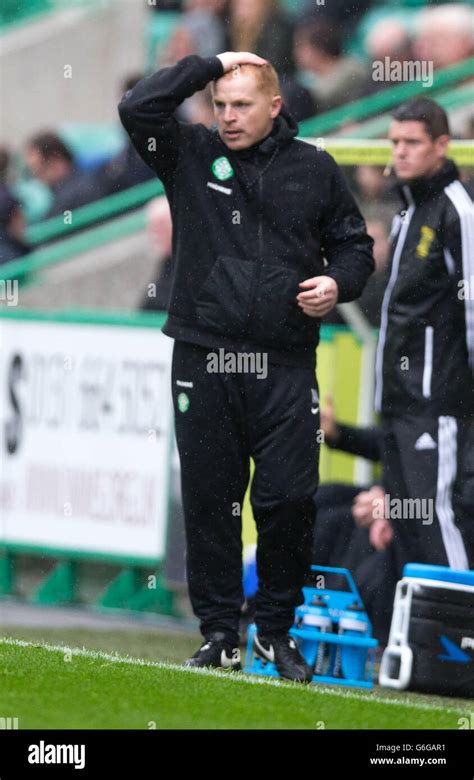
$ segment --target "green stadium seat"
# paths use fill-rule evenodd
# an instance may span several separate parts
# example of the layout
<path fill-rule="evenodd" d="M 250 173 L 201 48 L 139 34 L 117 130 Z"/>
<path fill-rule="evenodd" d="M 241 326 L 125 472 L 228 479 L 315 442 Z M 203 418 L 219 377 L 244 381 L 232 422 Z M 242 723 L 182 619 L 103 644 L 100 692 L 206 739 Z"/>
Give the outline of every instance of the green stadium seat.
<path fill-rule="evenodd" d="M 29 178 L 18 181 L 12 189 L 15 195 L 22 204 L 23 210 L 27 224 L 31 224 L 41 221 L 49 209 L 52 203 L 52 195 L 47 187 L 37 180 Z"/>
<path fill-rule="evenodd" d="M 116 156 L 124 147 L 126 136 L 117 119 L 117 125 L 86 123 L 66 123 L 59 126 L 58 132 L 62 139 L 73 153 L 81 170 L 93 170 L 103 163 Z"/>

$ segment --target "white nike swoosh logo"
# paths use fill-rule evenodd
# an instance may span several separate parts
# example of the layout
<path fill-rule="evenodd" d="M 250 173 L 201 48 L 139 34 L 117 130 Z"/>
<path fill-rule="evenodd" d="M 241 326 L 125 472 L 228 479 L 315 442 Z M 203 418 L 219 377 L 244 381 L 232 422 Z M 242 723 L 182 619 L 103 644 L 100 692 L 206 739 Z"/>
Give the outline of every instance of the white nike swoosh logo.
<path fill-rule="evenodd" d="M 315 408 L 312 407 L 311 409 L 311 413 L 316 415 L 319 410 L 319 406 Z"/>
<path fill-rule="evenodd" d="M 225 650 L 222 650 L 221 655 L 221 666 L 226 668 L 230 668 L 238 662 L 240 663 L 240 649 L 234 652 L 232 657 L 229 658 Z"/>
<path fill-rule="evenodd" d="M 269 651 L 262 647 L 262 646 L 258 640 L 257 636 L 254 637 L 254 642 L 260 655 L 261 655 L 272 664 L 275 660 L 274 649 L 271 644 Z"/>

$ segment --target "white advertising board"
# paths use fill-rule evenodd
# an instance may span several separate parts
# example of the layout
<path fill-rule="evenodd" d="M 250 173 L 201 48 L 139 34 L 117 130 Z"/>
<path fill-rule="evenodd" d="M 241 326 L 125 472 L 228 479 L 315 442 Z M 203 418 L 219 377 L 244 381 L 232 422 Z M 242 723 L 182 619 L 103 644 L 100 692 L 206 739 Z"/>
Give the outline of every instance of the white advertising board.
<path fill-rule="evenodd" d="M 168 511 L 170 463 L 173 437 L 173 418 L 170 378 L 173 341 L 162 334 L 160 328 L 0 318 L 0 544 L 78 552 L 96 557 L 111 556 L 132 561 L 154 561 L 164 558 Z"/>

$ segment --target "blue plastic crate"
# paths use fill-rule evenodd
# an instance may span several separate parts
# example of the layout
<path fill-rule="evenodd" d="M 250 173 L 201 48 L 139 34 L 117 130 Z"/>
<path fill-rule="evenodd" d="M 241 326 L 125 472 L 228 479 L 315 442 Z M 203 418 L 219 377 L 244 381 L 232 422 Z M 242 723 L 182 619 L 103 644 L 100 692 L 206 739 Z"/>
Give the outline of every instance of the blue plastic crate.
<path fill-rule="evenodd" d="M 295 610 L 295 621 L 290 633 L 295 639 L 303 655 L 313 671 L 312 683 L 333 684 L 369 688 L 373 687 L 373 669 L 375 652 L 378 642 L 372 635 L 372 627 L 353 579 L 349 571 L 344 568 L 311 566 L 312 576 L 317 582 L 303 588 L 304 603 Z M 248 630 L 248 643 L 244 671 L 272 677 L 279 677 L 276 666 L 257 657 L 252 647 L 257 625 L 253 623 Z"/>

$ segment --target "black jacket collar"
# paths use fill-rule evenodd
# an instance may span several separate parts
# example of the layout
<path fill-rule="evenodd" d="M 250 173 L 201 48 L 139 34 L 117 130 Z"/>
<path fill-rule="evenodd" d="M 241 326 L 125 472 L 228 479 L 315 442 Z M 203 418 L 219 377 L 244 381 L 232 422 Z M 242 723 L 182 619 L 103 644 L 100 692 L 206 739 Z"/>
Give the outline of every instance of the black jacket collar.
<path fill-rule="evenodd" d="M 409 182 L 397 181 L 396 187 L 402 200 L 406 205 L 410 205 L 410 198 L 416 206 L 431 199 L 437 195 L 454 180 L 459 179 L 459 172 L 457 167 L 451 159 L 446 159 L 441 168 L 432 176 L 415 179 Z"/>

